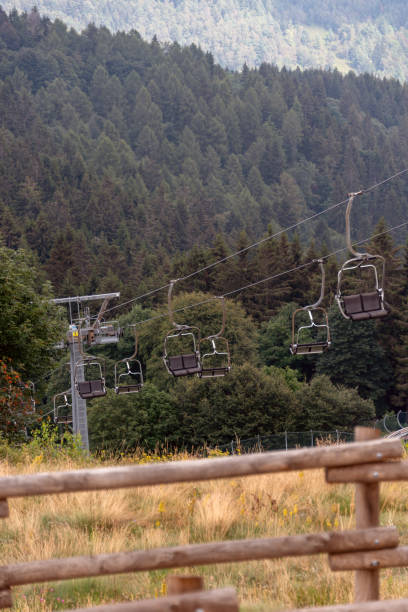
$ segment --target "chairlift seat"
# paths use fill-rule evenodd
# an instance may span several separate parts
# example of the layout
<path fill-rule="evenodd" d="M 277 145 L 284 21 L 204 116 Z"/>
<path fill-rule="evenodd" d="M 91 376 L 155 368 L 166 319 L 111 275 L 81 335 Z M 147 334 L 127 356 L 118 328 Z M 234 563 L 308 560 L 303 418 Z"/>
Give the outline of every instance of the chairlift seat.
<path fill-rule="evenodd" d="M 193 353 L 194 354 L 186 354 L 174 356 L 167 357 L 168 368 L 171 373 L 175 376 L 180 376 L 193 375 L 201 372 L 201 366 L 197 355 Z"/>
<path fill-rule="evenodd" d="M 228 374 L 231 368 L 227 367 L 220 367 L 208 368 L 206 367 L 201 370 L 199 374 L 200 378 L 222 377 Z"/>
<path fill-rule="evenodd" d="M 105 385 L 103 379 L 95 379 L 97 380 L 83 381 L 77 383 L 79 396 L 83 399 L 91 399 L 97 397 L 101 397 L 106 396 L 106 390 Z"/>
<path fill-rule="evenodd" d="M 320 354 L 329 348 L 330 344 L 328 341 L 311 343 L 295 344 L 290 344 L 290 350 L 293 355 L 312 354 Z"/>
<path fill-rule="evenodd" d="M 57 417 L 55 421 L 56 424 L 67 425 L 73 424 L 72 423 L 72 418 L 66 417 Z"/>
<path fill-rule="evenodd" d="M 115 393 L 118 394 L 126 394 L 138 392 L 142 389 L 143 385 L 143 383 L 134 383 L 136 384 L 123 385 L 117 386 L 115 389 Z"/>
<path fill-rule="evenodd" d="M 352 320 L 358 321 L 384 317 L 388 314 L 388 311 L 384 309 L 382 297 L 378 291 L 373 291 L 375 292 L 364 293 L 353 295 L 343 297 L 344 309 L 347 316 Z"/>

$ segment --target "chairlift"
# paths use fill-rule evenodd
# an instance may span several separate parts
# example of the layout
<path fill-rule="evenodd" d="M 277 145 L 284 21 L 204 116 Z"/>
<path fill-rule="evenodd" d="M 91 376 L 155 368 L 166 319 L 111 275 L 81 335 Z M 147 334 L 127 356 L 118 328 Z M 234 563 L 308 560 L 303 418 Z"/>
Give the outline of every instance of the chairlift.
<path fill-rule="evenodd" d="M 193 326 L 177 324 L 174 320 L 174 316 L 172 306 L 172 296 L 173 288 L 178 279 L 171 280 L 168 293 L 168 306 L 169 318 L 171 323 L 175 329 L 170 330 L 167 334 L 164 341 L 164 349 L 163 360 L 168 372 L 175 377 L 194 375 L 201 373 L 201 365 L 199 345 L 200 345 L 200 331 L 197 327 Z"/>
<path fill-rule="evenodd" d="M 346 238 L 348 250 L 354 257 L 344 262 L 338 273 L 338 277 L 337 292 L 335 297 L 341 313 L 344 318 L 358 321 L 385 317 L 389 313 L 385 307 L 383 286 L 385 275 L 385 260 L 383 256 L 366 253 L 360 253 L 354 250 L 351 243 L 350 230 L 350 215 L 353 202 L 356 195 L 361 195 L 363 191 L 349 194 L 349 199 L 346 211 Z M 370 277 L 370 291 L 365 291 L 360 282 L 360 292 L 348 295 L 344 295 L 343 288 L 346 279 L 352 276 L 351 271 L 368 272 Z"/>
<path fill-rule="evenodd" d="M 91 399 L 106 396 L 106 390 L 104 372 L 104 360 L 100 358 L 84 353 L 82 349 L 82 342 L 81 335 L 79 333 L 78 344 L 81 355 L 80 359 L 75 363 L 74 374 L 75 388 L 82 399 Z"/>
<path fill-rule="evenodd" d="M 317 302 L 311 305 L 296 309 L 293 313 L 292 318 L 292 342 L 290 346 L 290 351 L 292 355 L 321 354 L 330 347 L 331 343 L 328 316 L 326 310 L 320 306 L 324 298 L 325 284 L 325 271 L 322 258 L 313 261 L 319 264 L 321 272 L 321 289 L 320 296 Z M 311 322 L 307 325 L 302 325 L 298 326 L 299 314 L 306 312 Z M 320 313 L 320 323 L 315 320 L 317 313 Z"/>
<path fill-rule="evenodd" d="M 121 335 L 121 331 L 118 321 L 101 321 L 97 320 L 91 329 L 88 333 L 88 341 L 90 345 L 101 345 L 117 343 L 119 340 Z"/>
<path fill-rule="evenodd" d="M 137 359 L 138 341 L 138 335 L 135 327 L 135 348 L 132 355 L 117 362 L 114 367 L 115 387 L 115 394 L 126 394 L 139 392 L 142 388 L 144 383 L 141 362 Z"/>
<path fill-rule="evenodd" d="M 54 414 L 54 423 L 57 425 L 61 425 L 70 426 L 72 423 L 72 405 L 71 390 L 68 390 L 61 393 L 56 394 L 53 398 Z"/>
<path fill-rule="evenodd" d="M 212 378 L 225 376 L 231 370 L 231 364 L 229 344 L 227 339 L 223 337 L 225 329 L 226 317 L 226 305 L 224 296 L 217 298 L 222 300 L 222 325 L 220 331 L 216 334 L 208 336 L 200 341 L 199 345 L 201 356 L 201 370 L 198 374 L 200 378 Z M 206 343 L 210 343 L 211 347 L 209 351 L 203 352 Z"/>

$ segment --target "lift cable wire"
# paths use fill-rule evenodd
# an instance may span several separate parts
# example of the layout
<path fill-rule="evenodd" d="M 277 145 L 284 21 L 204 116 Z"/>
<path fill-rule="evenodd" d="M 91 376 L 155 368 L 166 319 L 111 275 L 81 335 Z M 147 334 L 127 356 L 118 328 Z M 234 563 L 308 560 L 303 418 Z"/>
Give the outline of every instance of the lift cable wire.
<path fill-rule="evenodd" d="M 252 244 L 223 258 L 205 266 L 177 280 L 182 281 L 187 280 L 203 272 L 213 268 L 231 259 L 248 251 L 253 248 L 257 247 L 264 243 L 298 227 L 303 224 L 315 219 L 320 216 L 343 205 L 348 202 L 349 198 L 346 199 L 332 205 L 327 208 L 312 215 L 286 228 L 280 230 L 274 234 L 267 236 Z M 169 283 L 158 288 L 150 290 L 143 294 L 122 303 L 114 306 L 106 310 L 105 313 L 115 310 L 121 307 L 150 296 L 170 287 Z M 408 167 L 379 182 L 365 189 L 361 190 L 362 194 L 368 193 L 394 179 L 408 172 Z"/>
<path fill-rule="evenodd" d="M 286 270 L 265 278 L 255 281 L 237 289 L 225 293 L 219 296 L 213 296 L 203 301 L 174 310 L 174 312 L 179 312 L 200 306 L 211 302 L 221 297 L 228 297 L 240 292 L 256 286 L 308 267 L 315 263 L 315 259 L 290 269 Z M 355 246 L 397 230 L 407 225 L 408 225 L 408 221 L 405 222 L 367 238 L 354 243 Z M 124 327 L 123 329 L 130 328 L 155 320 L 168 317 L 168 313 L 166 312 L 143 320 Z M 322 260 L 327 259 L 347 250 L 347 246 L 339 249 L 321 257 Z"/>
<path fill-rule="evenodd" d="M 258 285 L 278 278 L 296 271 L 306 268 L 315 263 L 315 261 L 313 260 L 295 267 L 254 282 L 226 293 L 221 296 L 214 296 L 200 302 L 188 305 L 184 307 L 175 310 L 174 312 L 179 312 L 198 307 L 199 306 L 204 305 L 222 297 L 227 297 Z M 369 238 L 364 239 L 354 243 L 355 246 L 397 230 L 408 225 L 408 221 L 405 222 L 374 235 Z M 125 325 L 124 329 L 132 328 L 156 320 L 167 317 L 168 313 L 166 312 L 126 326 Z M 346 246 L 320 258 L 324 260 L 336 255 L 347 250 Z M 62 369 L 67 366 L 61 366 L 44 375 L 39 381 Z M 39 421 L 53 412 L 52 410 L 42 415 L 38 415 Z"/>
<path fill-rule="evenodd" d="M 257 285 L 270 281 L 312 265 L 315 261 L 311 261 L 301 264 L 294 268 L 289 269 L 239 288 L 226 293 L 222 296 L 217 296 L 220 297 L 228 297 Z M 368 241 L 397 230 L 407 225 L 408 225 L 408 220 L 398 225 L 363 240 L 354 243 L 355 246 Z M 158 315 L 124 326 L 124 329 L 130 329 L 142 324 L 158 319 L 167 317 L 168 313 Z M 217 297 L 211 297 L 201 302 L 197 303 L 175 310 L 174 312 L 179 312 L 203 305 L 217 299 Z M 49 377 L 53 374 L 67 367 L 67 363 L 48 372 L 33 382 L 36 384 Z M 345 251 L 348 247 L 343 247 L 327 255 L 321 257 L 321 259 L 327 259 L 340 253 Z"/>

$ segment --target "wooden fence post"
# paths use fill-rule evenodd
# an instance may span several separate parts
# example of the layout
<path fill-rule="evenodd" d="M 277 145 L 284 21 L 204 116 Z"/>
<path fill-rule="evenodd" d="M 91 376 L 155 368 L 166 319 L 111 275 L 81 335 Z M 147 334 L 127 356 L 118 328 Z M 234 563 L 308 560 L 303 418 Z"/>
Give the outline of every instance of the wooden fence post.
<path fill-rule="evenodd" d="M 169 575 L 166 580 L 167 586 L 167 595 L 177 595 L 196 591 L 200 591 L 204 590 L 204 584 L 202 576 L 186 575 Z"/>
<path fill-rule="evenodd" d="M 361 483 L 356 484 L 355 499 L 356 529 L 379 526 L 379 483 L 374 483 L 366 484 Z M 374 567 L 369 570 L 357 570 L 355 574 L 355 603 L 365 602 L 379 599 L 379 569 Z M 361 442 L 374 439 L 380 436 L 380 430 L 363 427 L 355 427 L 355 441 Z"/>
<path fill-rule="evenodd" d="M 0 609 L 11 608 L 13 604 L 11 590 L 8 586 L 7 582 L 6 573 L 4 569 L 0 569 Z"/>
<path fill-rule="evenodd" d="M 9 516 L 9 508 L 7 499 L 0 499 L 0 518 L 8 518 Z"/>

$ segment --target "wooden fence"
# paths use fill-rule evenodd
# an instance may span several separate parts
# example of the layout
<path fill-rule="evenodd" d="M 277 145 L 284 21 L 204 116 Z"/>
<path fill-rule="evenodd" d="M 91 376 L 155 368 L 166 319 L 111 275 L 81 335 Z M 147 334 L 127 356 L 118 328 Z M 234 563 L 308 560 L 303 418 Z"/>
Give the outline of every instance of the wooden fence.
<path fill-rule="evenodd" d="M 379 601 L 379 570 L 384 567 L 408 567 L 408 547 L 400 546 L 396 527 L 380 527 L 379 522 L 379 482 L 387 480 L 408 480 L 408 461 L 401 461 L 403 450 L 400 440 L 378 439 L 379 431 L 356 427 L 356 441 L 348 444 L 211 459 L 192 460 L 160 464 L 105 468 L 15 476 L 0 478 L 0 516 L 6 518 L 9 514 L 9 499 L 17 497 L 197 481 L 308 469 L 325 468 L 328 483 L 356 482 L 355 510 L 356 514 L 356 530 L 282 537 L 220 542 L 108 554 L 36 561 L 9 565 L 0 567 L 0 608 L 12 607 L 12 587 L 43 582 L 169 568 L 191 567 L 200 565 L 318 554 L 328 554 L 330 568 L 334 571 L 355 570 L 355 604 L 303 609 L 303 612 L 383 612 L 408 611 L 408 600 Z M 209 612 L 236 612 L 239 608 L 233 588 L 205 591 L 195 585 L 192 593 L 190 583 L 187 588 L 168 590 L 168 596 L 158 599 L 105 605 L 91 608 L 98 612 L 163 611 L 191 612 L 198 610 Z"/>

